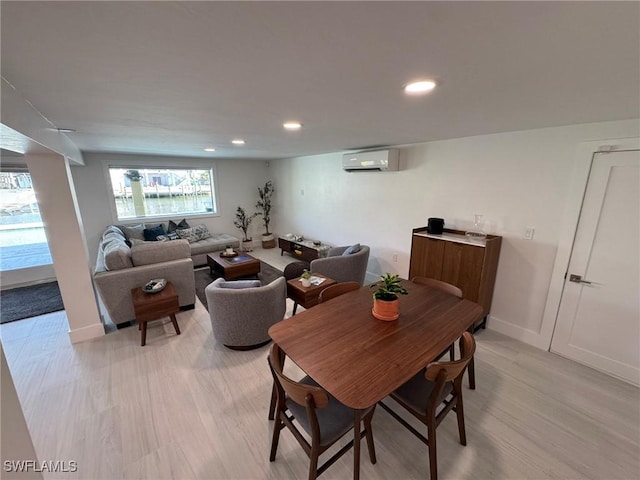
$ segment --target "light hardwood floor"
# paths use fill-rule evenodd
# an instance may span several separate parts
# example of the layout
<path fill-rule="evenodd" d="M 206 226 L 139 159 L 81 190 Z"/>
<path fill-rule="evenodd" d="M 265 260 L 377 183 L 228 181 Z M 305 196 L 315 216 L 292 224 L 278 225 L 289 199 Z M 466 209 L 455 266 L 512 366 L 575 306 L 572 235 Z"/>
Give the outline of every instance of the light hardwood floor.
<path fill-rule="evenodd" d="M 45 474 L 45 478 L 104 479 L 134 478 L 267 479 L 306 479 L 308 459 L 288 431 L 283 431 L 276 461 L 268 462 L 271 423 L 266 419 L 272 384 L 266 361 L 268 347 L 246 352 L 228 350 L 214 340 L 206 310 L 198 302 L 196 309 L 176 315 L 183 335 L 177 336 L 168 320 L 149 323 L 146 347 L 140 347 L 139 331 L 133 326 L 107 335 L 99 339 L 71 346 L 64 311 L 0 326 L 2 341 L 39 460 L 77 460 L 79 471 L 74 474 Z M 458 444 L 455 415 L 449 415 L 438 429 L 438 462 L 440 479 L 636 479 L 640 477 L 640 394 L 637 388 L 570 361 L 486 330 L 477 335 L 478 347 L 476 359 L 477 391 L 464 390 L 468 446 Z M 428 478 L 428 458 L 425 446 L 378 408 L 373 424 L 378 463 L 372 466 L 364 449 L 361 462 L 362 479 L 391 479 Z M 352 455 L 348 453 L 321 477 L 349 479 L 352 473 Z"/>

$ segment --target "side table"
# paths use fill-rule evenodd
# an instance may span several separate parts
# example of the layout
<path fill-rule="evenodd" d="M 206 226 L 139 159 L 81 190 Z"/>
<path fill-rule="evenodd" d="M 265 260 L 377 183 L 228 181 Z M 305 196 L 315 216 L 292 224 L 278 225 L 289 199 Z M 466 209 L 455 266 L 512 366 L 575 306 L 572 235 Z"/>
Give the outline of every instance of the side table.
<path fill-rule="evenodd" d="M 139 330 L 141 330 L 141 346 L 144 346 L 146 342 L 147 322 L 169 316 L 177 334 L 181 334 L 175 315 L 180 311 L 179 306 L 178 295 L 174 287 L 171 282 L 167 282 L 167 284 L 163 290 L 157 293 L 145 293 L 140 286 L 131 290 L 132 299 L 136 318 L 139 324 Z"/>
<path fill-rule="evenodd" d="M 318 296 L 323 289 L 337 283 L 336 281 L 332 279 L 319 274 L 314 274 L 312 275 L 326 280 L 318 285 L 312 285 L 309 287 L 303 287 L 299 277 L 287 281 L 287 297 L 294 301 L 293 315 L 295 315 L 298 304 L 302 305 L 306 309 L 318 304 Z"/>

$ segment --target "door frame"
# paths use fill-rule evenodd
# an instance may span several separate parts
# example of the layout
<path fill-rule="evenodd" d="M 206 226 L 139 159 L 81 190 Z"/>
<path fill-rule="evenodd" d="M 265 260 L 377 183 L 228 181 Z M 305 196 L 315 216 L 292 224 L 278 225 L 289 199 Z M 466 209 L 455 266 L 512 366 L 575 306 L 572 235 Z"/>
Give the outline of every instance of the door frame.
<path fill-rule="evenodd" d="M 569 188 L 561 223 L 556 255 L 552 273 L 540 331 L 538 347 L 550 352 L 552 338 L 556 323 L 564 288 L 565 278 L 568 270 L 585 193 L 594 157 L 596 153 L 640 150 L 640 137 L 594 141 L 579 144 L 577 148 L 571 184 Z"/>

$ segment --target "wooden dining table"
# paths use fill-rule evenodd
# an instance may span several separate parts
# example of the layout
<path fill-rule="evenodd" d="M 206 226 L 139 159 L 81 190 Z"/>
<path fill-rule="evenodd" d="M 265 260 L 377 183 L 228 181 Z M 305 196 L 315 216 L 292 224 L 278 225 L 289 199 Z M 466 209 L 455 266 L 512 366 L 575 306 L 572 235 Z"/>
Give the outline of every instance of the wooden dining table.
<path fill-rule="evenodd" d="M 400 318 L 394 321 L 377 320 L 372 314 L 372 290 L 367 286 L 342 295 L 282 321 L 270 327 L 269 334 L 291 360 L 328 392 L 345 405 L 354 409 L 354 479 L 359 478 L 360 422 L 362 411 L 383 399 L 418 373 L 453 343 L 482 316 L 482 307 L 478 304 L 443 292 L 434 288 L 404 280 L 402 284 L 408 291 L 408 295 L 400 297 Z"/>

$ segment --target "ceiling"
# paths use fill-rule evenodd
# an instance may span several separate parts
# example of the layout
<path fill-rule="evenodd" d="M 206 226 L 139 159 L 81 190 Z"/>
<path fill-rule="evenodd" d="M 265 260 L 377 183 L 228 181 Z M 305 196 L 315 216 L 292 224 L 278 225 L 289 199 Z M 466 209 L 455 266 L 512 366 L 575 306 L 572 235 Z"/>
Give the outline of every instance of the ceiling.
<path fill-rule="evenodd" d="M 398 145 L 508 131 L 640 117 L 640 2 L 82 2 L 15 2 L 1 1 L 1 74 L 56 127 L 76 129 L 67 135 L 81 150 L 207 157 L 270 159 L 365 148 L 382 145 Z M 407 97 L 401 89 L 406 82 L 424 78 L 436 79 L 438 86 L 429 96 Z M 304 124 L 299 132 L 283 131 L 282 122 L 296 119 Z M 245 146 L 231 145 L 233 138 L 244 138 Z M 216 153 L 202 151 L 214 145 Z"/>

